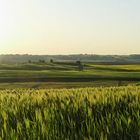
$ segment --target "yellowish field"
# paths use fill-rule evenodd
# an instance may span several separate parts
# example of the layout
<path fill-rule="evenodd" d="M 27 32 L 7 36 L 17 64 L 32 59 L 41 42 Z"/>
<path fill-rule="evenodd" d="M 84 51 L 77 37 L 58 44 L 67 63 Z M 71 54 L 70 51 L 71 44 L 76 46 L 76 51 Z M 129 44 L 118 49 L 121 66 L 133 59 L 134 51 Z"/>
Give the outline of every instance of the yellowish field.
<path fill-rule="evenodd" d="M 81 140 L 85 140 L 89 139 L 98 140 L 98 139 L 103 140 L 107 139 L 114 140 L 114 138 L 119 139 L 140 139 L 140 86 L 129 86 L 127 87 L 122 87 L 100 88 L 90 88 L 68 89 L 54 89 L 46 90 L 42 89 L 38 90 L 28 89 L 2 90 L 0 92 L 0 139 L 3 140 L 35 139 L 44 140 L 52 140 L 56 139 L 65 140 L 74 140 L 72 139 Z"/>

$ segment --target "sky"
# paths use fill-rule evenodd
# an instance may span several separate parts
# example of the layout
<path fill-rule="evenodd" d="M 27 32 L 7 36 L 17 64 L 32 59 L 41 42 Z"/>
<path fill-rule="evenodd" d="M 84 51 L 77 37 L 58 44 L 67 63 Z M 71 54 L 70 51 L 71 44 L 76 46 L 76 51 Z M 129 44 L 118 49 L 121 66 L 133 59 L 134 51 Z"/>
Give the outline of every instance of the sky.
<path fill-rule="evenodd" d="M 0 54 L 136 54 L 140 53 L 140 0 L 0 0 Z"/>

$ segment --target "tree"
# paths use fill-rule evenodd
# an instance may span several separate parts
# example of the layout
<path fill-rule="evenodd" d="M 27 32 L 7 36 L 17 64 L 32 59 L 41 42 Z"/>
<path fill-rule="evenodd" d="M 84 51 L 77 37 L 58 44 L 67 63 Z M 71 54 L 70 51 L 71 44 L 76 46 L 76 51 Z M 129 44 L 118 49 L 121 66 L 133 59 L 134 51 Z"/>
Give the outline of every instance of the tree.
<path fill-rule="evenodd" d="M 77 65 L 78 65 L 78 69 L 79 71 L 83 71 L 84 70 L 84 66 L 82 65 L 81 61 L 76 61 Z"/>
<path fill-rule="evenodd" d="M 28 63 L 32 63 L 32 61 L 30 60 L 28 60 Z"/>
<path fill-rule="evenodd" d="M 39 63 L 45 63 L 45 60 L 41 60 L 40 58 Z"/>
<path fill-rule="evenodd" d="M 50 59 L 50 63 L 53 63 L 54 62 L 53 59 Z"/>
<path fill-rule="evenodd" d="M 79 65 L 81 65 L 81 61 L 77 61 L 75 62 Z"/>

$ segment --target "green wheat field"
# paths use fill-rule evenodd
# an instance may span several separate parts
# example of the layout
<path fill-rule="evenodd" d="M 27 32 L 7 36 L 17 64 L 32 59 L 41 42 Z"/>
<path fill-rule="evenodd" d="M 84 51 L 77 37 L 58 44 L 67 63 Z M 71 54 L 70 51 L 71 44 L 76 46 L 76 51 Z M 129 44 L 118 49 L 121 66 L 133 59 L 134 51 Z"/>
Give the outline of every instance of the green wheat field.
<path fill-rule="evenodd" d="M 90 88 L 64 89 L 14 89 L 0 90 L 0 140 L 108 140 L 126 140 L 133 139 L 137 140 L 140 139 L 140 86 L 127 86 L 125 87 L 106 87 Z"/>

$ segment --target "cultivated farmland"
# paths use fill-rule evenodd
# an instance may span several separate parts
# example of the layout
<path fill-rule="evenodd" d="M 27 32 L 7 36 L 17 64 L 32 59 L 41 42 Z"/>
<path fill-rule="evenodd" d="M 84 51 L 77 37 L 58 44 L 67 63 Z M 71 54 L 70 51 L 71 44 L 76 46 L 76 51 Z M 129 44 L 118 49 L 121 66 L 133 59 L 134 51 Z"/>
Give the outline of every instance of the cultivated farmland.
<path fill-rule="evenodd" d="M 125 87 L 121 87 L 99 88 L 89 88 L 67 89 L 42 89 L 38 90 L 32 89 L 0 90 L 0 95 L 0 140 L 18 140 L 27 139 L 34 140 L 32 139 L 51 140 L 55 139 L 58 140 L 91 140 L 107 140 L 105 139 L 114 140 L 118 140 L 139 139 L 140 137 L 140 86 L 129 86 Z"/>

